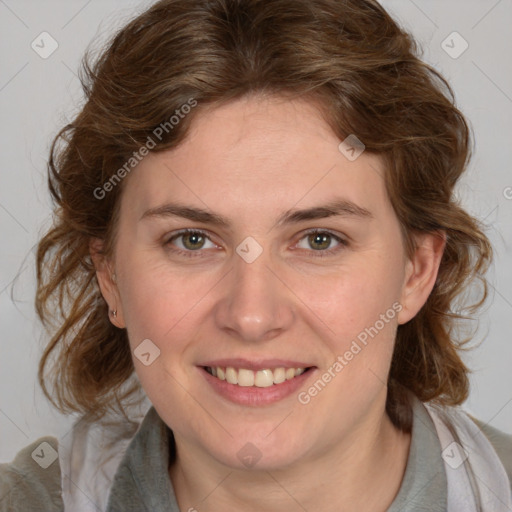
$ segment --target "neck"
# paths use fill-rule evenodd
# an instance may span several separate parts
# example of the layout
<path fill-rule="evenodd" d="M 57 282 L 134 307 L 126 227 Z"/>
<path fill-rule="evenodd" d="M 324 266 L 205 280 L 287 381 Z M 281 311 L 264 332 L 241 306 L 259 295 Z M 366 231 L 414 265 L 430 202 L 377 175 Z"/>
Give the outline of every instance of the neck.
<path fill-rule="evenodd" d="M 233 469 L 210 459 L 208 454 L 201 455 L 196 447 L 188 446 L 185 440 L 176 438 L 177 454 L 174 464 L 168 469 L 180 509 L 188 511 L 197 508 L 203 512 L 240 509 L 249 512 L 265 510 L 269 512 L 316 510 L 324 512 L 333 512 L 341 510 L 362 510 L 374 512 L 384 512 L 389 508 L 397 494 L 406 468 L 411 436 L 396 429 L 384 412 L 379 422 L 373 422 L 374 427 L 358 429 L 353 435 L 340 441 L 332 450 L 301 461 L 291 467 L 266 471 Z"/>

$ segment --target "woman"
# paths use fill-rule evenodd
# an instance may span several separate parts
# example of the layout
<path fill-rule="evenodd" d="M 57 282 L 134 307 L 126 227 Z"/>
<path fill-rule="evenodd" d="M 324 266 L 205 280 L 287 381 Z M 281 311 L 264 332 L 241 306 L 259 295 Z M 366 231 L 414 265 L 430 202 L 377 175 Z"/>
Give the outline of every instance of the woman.
<path fill-rule="evenodd" d="M 512 438 L 468 416 L 459 406 L 468 397 L 468 371 L 458 355 L 464 341 L 455 338 L 457 300 L 475 279 L 485 283 L 481 301 L 467 308 L 474 313 L 486 297 L 485 274 L 492 250 L 478 223 L 455 202 L 453 188 L 469 162 L 469 131 L 444 78 L 418 58 L 414 42 L 374 0 L 235 0 L 162 0 L 122 29 L 83 79 L 87 100 L 78 117 L 57 136 L 50 158 L 50 190 L 56 202 L 55 225 L 39 243 L 37 310 L 53 334 L 40 363 L 40 382 L 49 399 L 63 412 L 80 412 L 83 418 L 64 439 L 44 438 L 21 451 L 13 463 L 2 468 L 2 510 L 214 511 L 223 510 L 502 511 L 511 510 Z M 148 397 L 140 423 L 128 409 Z"/>

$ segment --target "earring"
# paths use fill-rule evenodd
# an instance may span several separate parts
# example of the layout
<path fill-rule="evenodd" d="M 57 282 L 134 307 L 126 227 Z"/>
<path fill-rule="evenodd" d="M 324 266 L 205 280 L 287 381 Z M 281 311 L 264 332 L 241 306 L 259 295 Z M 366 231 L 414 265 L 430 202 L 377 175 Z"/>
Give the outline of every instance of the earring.
<path fill-rule="evenodd" d="M 117 316 L 117 310 L 111 310 L 111 314 L 115 319 Z"/>

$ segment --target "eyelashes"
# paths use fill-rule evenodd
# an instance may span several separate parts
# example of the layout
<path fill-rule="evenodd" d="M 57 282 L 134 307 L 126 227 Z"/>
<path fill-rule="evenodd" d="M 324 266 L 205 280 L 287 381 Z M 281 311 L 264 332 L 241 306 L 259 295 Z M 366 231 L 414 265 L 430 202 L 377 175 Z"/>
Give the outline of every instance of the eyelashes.
<path fill-rule="evenodd" d="M 299 251 L 310 257 L 323 258 L 334 255 L 338 253 L 348 246 L 348 241 L 339 235 L 324 229 L 314 228 L 309 230 L 302 232 L 292 248 L 293 251 Z M 170 237 L 167 237 L 163 244 L 166 250 L 177 255 L 191 258 L 196 257 L 206 257 L 205 252 L 212 249 L 219 250 L 220 246 L 213 242 L 209 233 L 203 230 L 188 228 L 172 233 Z"/>
<path fill-rule="evenodd" d="M 347 245 L 347 241 L 342 238 L 329 231 L 314 229 L 306 233 L 300 238 L 299 243 L 306 239 L 306 244 L 309 244 L 309 248 L 302 247 L 302 249 L 311 250 L 315 256 L 317 256 L 323 253 L 331 254 Z M 337 242 L 333 249 L 329 247 L 317 248 L 312 247 L 313 244 L 325 245 L 326 242 L 330 246 L 332 241 L 333 242 Z M 320 256 L 324 258 L 324 255 Z"/>
<path fill-rule="evenodd" d="M 164 244 L 171 247 L 176 240 L 185 239 L 188 237 L 187 243 L 193 246 L 196 245 L 196 247 L 187 247 L 181 240 L 181 246 L 183 246 L 178 249 L 183 252 L 196 252 L 204 248 L 205 241 L 207 241 L 215 247 L 208 234 L 201 230 L 186 229 L 188 230 L 181 230 L 176 233 Z M 198 242 L 203 245 L 197 246 Z"/>

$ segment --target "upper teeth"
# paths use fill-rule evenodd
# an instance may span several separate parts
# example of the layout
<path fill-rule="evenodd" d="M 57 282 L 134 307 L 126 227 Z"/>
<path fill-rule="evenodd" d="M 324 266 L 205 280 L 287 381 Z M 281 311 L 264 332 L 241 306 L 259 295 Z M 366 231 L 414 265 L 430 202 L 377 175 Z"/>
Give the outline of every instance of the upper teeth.
<path fill-rule="evenodd" d="M 221 380 L 226 380 L 228 383 L 246 387 L 254 386 L 259 387 L 267 387 L 284 382 L 304 373 L 305 368 L 287 368 L 281 367 L 273 369 L 264 369 L 256 371 L 242 368 L 238 369 L 231 367 L 207 367 L 209 372 Z"/>

